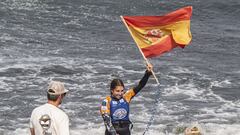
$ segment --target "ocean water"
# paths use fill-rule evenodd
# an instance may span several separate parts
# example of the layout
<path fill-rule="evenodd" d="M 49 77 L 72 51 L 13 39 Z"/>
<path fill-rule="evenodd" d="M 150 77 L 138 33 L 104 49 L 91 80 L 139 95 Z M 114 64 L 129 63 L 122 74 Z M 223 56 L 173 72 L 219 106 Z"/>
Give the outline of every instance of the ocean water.
<path fill-rule="evenodd" d="M 120 19 L 120 15 L 161 15 L 185 6 L 193 6 L 193 13 L 191 23 L 191 29 L 193 37 L 191 44 L 184 49 L 177 48 L 170 52 L 150 60 L 153 65 L 156 75 L 160 82 L 160 96 L 156 94 L 158 90 L 155 80 L 151 78 L 146 86 L 132 101 L 130 117 L 134 125 L 132 135 L 142 135 L 155 107 L 156 114 L 147 134 L 151 135 L 178 134 L 178 129 L 184 128 L 197 123 L 201 128 L 205 135 L 240 135 L 240 129 L 240 27 L 240 2 L 236 0 L 225 1 L 221 0 L 161 0 L 130 0 L 103 0 L 99 1 L 93 0 L 0 0 L 0 7 L 0 125 L 0 135 L 29 135 L 29 120 L 32 110 L 39 105 L 46 103 L 46 90 L 50 79 L 64 81 L 70 91 L 60 107 L 69 115 L 71 135 L 89 135 L 104 134 L 104 126 L 99 111 L 99 106 L 102 99 L 109 94 L 109 83 L 114 78 L 122 78 L 127 88 L 135 86 L 144 73 L 145 68 L 143 59 L 129 33 Z M 154 104 L 155 98 L 159 99 L 159 104 Z"/>

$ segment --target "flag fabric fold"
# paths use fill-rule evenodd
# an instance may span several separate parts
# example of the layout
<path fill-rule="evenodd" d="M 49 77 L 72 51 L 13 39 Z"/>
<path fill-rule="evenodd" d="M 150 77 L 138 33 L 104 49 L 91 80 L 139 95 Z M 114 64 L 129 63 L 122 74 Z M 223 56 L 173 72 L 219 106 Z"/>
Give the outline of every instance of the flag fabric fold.
<path fill-rule="evenodd" d="M 183 48 L 190 43 L 192 38 L 190 30 L 190 21 L 192 13 L 192 7 L 188 6 L 169 13 L 165 15 L 161 16 L 123 16 L 122 18 L 128 28 L 128 29 L 136 43 L 143 53 L 146 58 L 152 57 L 160 55 L 165 52 L 167 52 L 178 46 L 182 48 Z"/>

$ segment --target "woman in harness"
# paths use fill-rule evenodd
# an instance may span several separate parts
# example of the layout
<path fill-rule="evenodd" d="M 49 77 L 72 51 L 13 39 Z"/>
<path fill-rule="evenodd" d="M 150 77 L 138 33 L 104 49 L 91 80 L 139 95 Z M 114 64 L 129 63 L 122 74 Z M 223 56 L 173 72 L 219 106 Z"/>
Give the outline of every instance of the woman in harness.
<path fill-rule="evenodd" d="M 146 70 L 144 75 L 137 86 L 125 92 L 124 89 L 124 85 L 122 81 L 123 80 L 117 79 L 112 80 L 110 88 L 111 94 L 111 95 L 106 97 L 102 102 L 101 108 L 100 109 L 104 122 L 106 128 L 105 135 L 130 135 L 130 128 L 131 122 L 129 119 L 129 104 L 131 100 L 146 84 L 148 80 L 150 75 L 152 75 L 152 66 L 151 64 L 147 64 L 147 70 Z"/>

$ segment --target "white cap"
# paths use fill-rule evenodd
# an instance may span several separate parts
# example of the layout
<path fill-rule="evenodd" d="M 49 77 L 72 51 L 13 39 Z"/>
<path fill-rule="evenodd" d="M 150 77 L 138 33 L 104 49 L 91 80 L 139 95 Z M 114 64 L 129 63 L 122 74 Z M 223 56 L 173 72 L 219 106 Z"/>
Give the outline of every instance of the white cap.
<path fill-rule="evenodd" d="M 58 81 L 52 81 L 49 83 L 48 90 L 47 92 L 51 95 L 58 95 L 63 94 L 69 91 L 67 89 L 66 90 L 63 83 Z"/>

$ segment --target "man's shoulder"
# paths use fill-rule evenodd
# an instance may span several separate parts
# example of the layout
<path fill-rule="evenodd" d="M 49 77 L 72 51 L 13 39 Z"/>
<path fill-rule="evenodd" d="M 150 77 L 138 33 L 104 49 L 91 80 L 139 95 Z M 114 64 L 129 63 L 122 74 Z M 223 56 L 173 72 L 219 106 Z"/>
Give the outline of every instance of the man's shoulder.
<path fill-rule="evenodd" d="M 34 108 L 32 112 L 34 113 L 35 112 L 39 112 L 40 110 L 44 110 L 46 107 L 45 108 L 46 104 L 44 104 L 39 106 L 35 108 Z"/>
<path fill-rule="evenodd" d="M 39 119 L 40 116 L 41 118 L 41 114 L 42 116 L 45 112 L 46 111 L 45 104 L 43 105 L 41 105 L 33 109 L 32 113 L 31 114 L 31 120 Z"/>
<path fill-rule="evenodd" d="M 62 110 L 60 108 L 57 112 L 57 114 L 55 111 L 55 116 L 58 117 L 59 117 L 59 119 L 65 118 L 63 119 L 68 119 L 68 115 Z"/>
<path fill-rule="evenodd" d="M 66 113 L 61 109 L 57 107 L 50 104 L 47 104 L 48 108 L 51 113 L 55 113 L 53 114 L 60 117 L 64 117 L 62 116 L 67 117 L 68 117 Z"/>
<path fill-rule="evenodd" d="M 51 113 L 51 114 L 63 116 L 68 117 L 66 113 L 64 111 L 57 107 L 53 105 L 47 103 L 45 104 L 44 104 L 35 108 L 32 113 L 32 114 L 36 114 L 40 113 L 38 114 L 47 113 L 45 114 Z"/>

